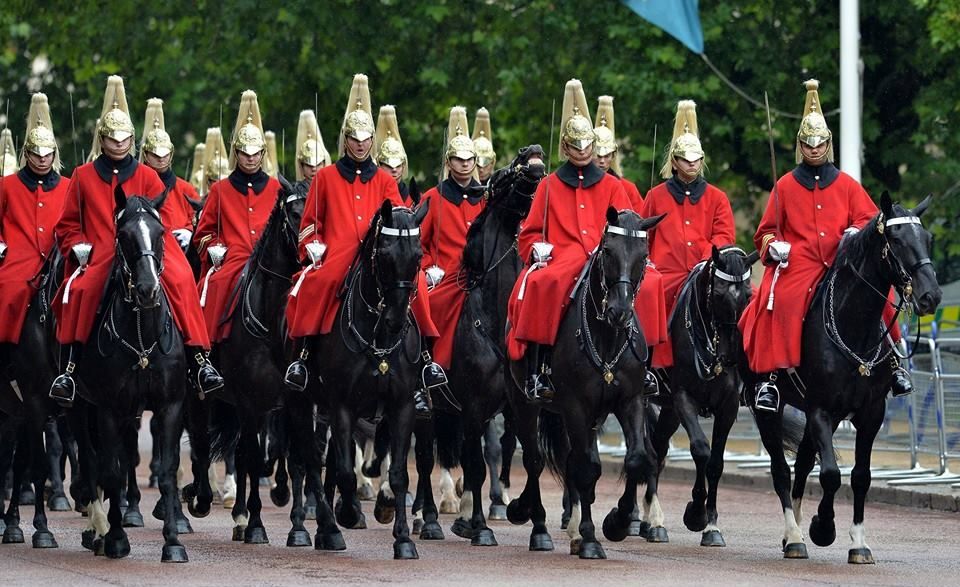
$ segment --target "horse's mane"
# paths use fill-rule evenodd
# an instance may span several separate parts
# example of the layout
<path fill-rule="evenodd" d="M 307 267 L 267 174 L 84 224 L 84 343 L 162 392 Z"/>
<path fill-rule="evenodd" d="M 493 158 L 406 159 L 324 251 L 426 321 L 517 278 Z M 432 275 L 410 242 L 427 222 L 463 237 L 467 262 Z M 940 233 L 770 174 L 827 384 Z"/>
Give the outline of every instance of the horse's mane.
<path fill-rule="evenodd" d="M 857 263 L 865 257 L 868 248 L 870 244 L 870 238 L 877 230 L 880 213 L 878 213 L 859 231 L 842 239 L 833 266 L 838 268 L 853 263 Z M 898 212 L 902 212 L 903 210 L 898 204 L 895 209 Z"/>
<path fill-rule="evenodd" d="M 263 255 L 267 240 L 271 230 L 276 230 L 277 223 L 277 219 L 280 215 L 284 205 L 285 193 L 281 190 L 277 195 L 275 204 L 265 225 L 263 233 L 255 244 L 243 272 L 246 273 L 246 268 L 255 266 L 259 261 Z"/>

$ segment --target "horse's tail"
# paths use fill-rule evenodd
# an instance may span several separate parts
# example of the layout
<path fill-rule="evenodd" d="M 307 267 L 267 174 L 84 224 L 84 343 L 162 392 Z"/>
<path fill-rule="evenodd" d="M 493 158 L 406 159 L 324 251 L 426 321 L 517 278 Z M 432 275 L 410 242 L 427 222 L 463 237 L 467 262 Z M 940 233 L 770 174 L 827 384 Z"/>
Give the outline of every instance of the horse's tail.
<path fill-rule="evenodd" d="M 437 456 L 437 460 L 440 466 L 449 470 L 460 466 L 462 450 L 462 422 L 459 415 L 444 412 L 439 410 L 434 412 L 434 430 Z"/>
<path fill-rule="evenodd" d="M 538 437 L 540 449 L 546 465 L 552 474 L 565 487 L 565 474 L 566 457 L 569 452 L 569 446 L 563 421 L 559 415 L 542 409 L 538 419 Z"/>
<path fill-rule="evenodd" d="M 802 441 L 806 427 L 806 418 L 804 413 L 798 410 L 788 409 L 783 409 L 781 422 L 782 442 L 784 451 L 795 456 Z"/>
<path fill-rule="evenodd" d="M 211 407 L 210 422 L 210 449 L 211 461 L 217 461 L 225 459 L 227 455 L 232 454 L 238 445 L 240 434 L 240 423 L 235 407 L 225 402 L 215 401 Z"/>

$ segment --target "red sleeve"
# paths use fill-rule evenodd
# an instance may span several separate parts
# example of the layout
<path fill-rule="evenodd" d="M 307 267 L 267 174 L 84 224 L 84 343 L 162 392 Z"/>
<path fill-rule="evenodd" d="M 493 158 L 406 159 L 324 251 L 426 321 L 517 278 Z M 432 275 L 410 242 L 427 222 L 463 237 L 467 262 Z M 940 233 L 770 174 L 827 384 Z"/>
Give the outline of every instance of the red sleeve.
<path fill-rule="evenodd" d="M 219 214 L 221 186 L 220 182 L 216 182 L 211 188 L 208 194 L 206 202 L 200 216 L 193 238 L 193 242 L 201 259 L 206 246 L 213 242 L 220 240 L 218 221 Z"/>
<path fill-rule="evenodd" d="M 731 205 L 727 196 L 723 191 L 717 189 L 717 200 L 714 212 L 712 231 L 710 240 L 713 245 L 720 247 L 736 243 L 736 237 L 735 224 Z"/>
<path fill-rule="evenodd" d="M 611 184 L 613 187 L 610 199 L 610 205 L 614 207 L 617 211 L 630 210 L 636 210 L 633 205 L 622 183 L 618 181 L 613 184 Z"/>
<path fill-rule="evenodd" d="M 542 239 L 543 223 L 546 200 L 546 193 L 548 184 L 552 179 L 553 175 L 551 174 L 538 184 L 530 210 L 522 225 L 518 239 L 520 259 L 527 264 L 531 258 L 533 244 Z"/>
<path fill-rule="evenodd" d="M 760 255 L 760 260 L 765 263 L 767 258 L 766 251 L 767 245 L 771 242 L 779 238 L 778 226 L 777 207 L 774 192 L 771 192 L 764 212 L 754 237 L 754 244 Z"/>
<path fill-rule="evenodd" d="M 314 240 L 324 242 L 323 235 L 323 224 L 326 208 L 326 174 L 321 171 L 316 174 L 310 186 L 304 208 L 298 241 L 299 260 L 303 263 L 307 258 L 305 244 Z"/>
<path fill-rule="evenodd" d="M 865 225 L 877 214 L 878 208 L 859 182 L 851 179 L 852 189 L 851 188 L 848 226 L 854 226 L 860 229 Z"/>
<path fill-rule="evenodd" d="M 55 228 L 55 232 L 61 253 L 64 257 L 68 256 L 72 248 L 76 244 L 87 241 L 82 229 L 79 196 L 81 180 L 79 178 L 75 181 L 71 180 L 66 195 L 62 215 Z"/>
<path fill-rule="evenodd" d="M 628 197 L 631 203 L 631 208 L 639 214 L 644 204 L 644 199 L 636 185 L 632 182 L 624 179 L 621 183 L 623 184 Z"/>

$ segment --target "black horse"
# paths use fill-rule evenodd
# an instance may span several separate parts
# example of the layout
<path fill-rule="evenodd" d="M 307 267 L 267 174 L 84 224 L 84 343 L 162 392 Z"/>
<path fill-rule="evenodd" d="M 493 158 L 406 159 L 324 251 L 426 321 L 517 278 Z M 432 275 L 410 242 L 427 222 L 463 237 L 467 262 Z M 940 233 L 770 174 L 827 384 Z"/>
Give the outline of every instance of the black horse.
<path fill-rule="evenodd" d="M 530 541 L 530 550 L 552 550 L 553 545 L 545 525 L 545 514 L 538 485 L 545 458 L 564 480 L 574 509 L 568 531 L 572 538 L 571 550 L 584 559 L 606 558 L 595 532 L 591 509 L 601 468 L 597 445 L 597 429 L 609 413 L 615 414 L 624 432 L 627 449 L 623 466 L 629 485 L 647 480 L 650 463 L 642 388 L 646 373 L 647 349 L 633 305 L 644 273 L 648 254 L 647 232 L 658 224 L 664 216 L 643 219 L 634 212 L 608 209 L 605 231 L 596 252 L 588 260 L 584 276 L 560 325 L 553 353 L 553 378 L 557 397 L 542 406 L 527 403 L 521 387 L 527 370 L 523 360 L 509 362 L 512 387 L 508 394 L 517 422 L 527 480 L 522 494 L 508 505 L 507 516 L 516 525 L 532 518 L 534 526 Z M 625 494 L 604 522 L 604 534 L 613 541 L 625 539 L 636 502 L 636 494 Z M 542 442 L 545 450 L 542 454 L 537 442 Z"/>
<path fill-rule="evenodd" d="M 422 252 L 419 237 L 419 227 L 428 209 L 424 204 L 415 211 L 401 207 L 395 208 L 386 200 L 374 217 L 346 279 L 345 288 L 333 331 L 311 340 L 310 372 L 318 374 L 322 388 L 311 391 L 319 405 L 327 408 L 332 433 L 327 463 L 337 471 L 337 485 L 342 501 L 336 511 L 338 523 L 346 527 L 354 527 L 362 516 L 356 496 L 355 452 L 352 429 L 359 417 L 374 415 L 380 407 L 384 410 L 391 440 L 389 482 L 394 512 L 394 559 L 418 559 L 417 547 L 411 540 L 405 509 L 405 502 L 409 481 L 406 464 L 415 417 L 411 390 L 419 383 L 421 366 L 420 350 L 421 338 L 409 313 L 411 296 L 415 293 Z"/>
<path fill-rule="evenodd" d="M 152 200 L 139 196 L 126 197 L 121 186 L 115 188 L 116 209 L 116 248 L 114 265 L 91 339 L 85 346 L 84 359 L 78 366 L 78 393 L 81 399 L 71 411 L 71 424 L 78 441 L 83 492 L 95 531 L 94 546 L 110 558 L 122 558 L 130 553 L 129 541 L 122 526 L 121 494 L 126 471 L 132 457 L 126 453 L 124 441 L 144 409 L 151 409 L 161 423 L 162 468 L 159 482 L 164 509 L 162 562 L 184 562 L 188 560 L 186 550 L 178 539 L 176 519 L 180 504 L 176 497 L 176 478 L 186 381 L 186 365 L 181 335 L 175 326 L 166 296 L 160 285 L 164 253 L 163 246 L 164 230 L 159 213 L 167 194 Z M 110 503 L 107 533 L 100 501 L 96 498 L 98 486 Z M 89 545 L 91 536 L 85 533 L 84 542 Z"/>
<path fill-rule="evenodd" d="M 669 373 L 669 392 L 661 394 L 657 400 L 662 408 L 651 435 L 657 465 L 648 484 L 644 501 L 645 519 L 656 534 L 647 538 L 652 541 L 665 541 L 666 533 L 662 525 L 662 515 L 656 495 L 659 473 L 664 465 L 670 439 L 681 423 L 687 434 L 696 470 L 692 499 L 685 508 L 684 523 L 689 530 L 702 533 L 701 546 L 724 546 L 725 542 L 717 524 L 717 490 L 724 464 L 723 459 L 727 439 L 738 412 L 742 382 L 740 370 L 744 363 L 741 334 L 737 326 L 740 317 L 751 297 L 751 266 L 760 257 L 756 250 L 748 255 L 739 248 L 730 246 L 719 249 L 713 247 L 711 258 L 695 266 L 682 286 L 669 321 L 675 363 Z M 699 416 L 714 416 L 712 443 L 708 441 L 700 425 Z"/>
<path fill-rule="evenodd" d="M 884 419 L 887 392 L 891 387 L 893 350 L 885 338 L 891 325 L 882 324 L 881 318 L 891 286 L 901 295 L 901 306 L 925 316 L 934 312 L 942 297 L 930 258 L 931 236 L 919 219 L 930 203 L 929 195 L 913 210 L 894 204 L 886 191 L 881 197 L 880 213 L 859 232 L 842 241 L 835 261 L 824 277 L 806 315 L 802 332 L 801 363 L 794 373 L 778 372 L 778 385 L 783 401 L 806 413 L 806 425 L 795 462 L 796 479 L 791 495 L 789 467 L 784 456 L 783 407 L 778 413 L 753 410 L 763 443 L 770 456 L 774 488 L 780 500 L 785 520 L 783 546 L 784 558 L 808 558 L 800 527 L 802 499 L 807 478 L 819 456 L 821 467 L 819 475 L 823 496 L 808 529 L 811 540 L 819 546 L 829 546 L 836 539 L 834 497 L 842 482 L 831 438 L 842 420 L 849 418 L 856 429 L 855 463 L 850 477 L 854 498 L 848 563 L 871 564 L 875 560 L 865 541 L 864 506 L 871 479 L 870 462 L 873 443 Z M 756 382 L 756 374 L 749 373 L 745 381 L 750 390 Z"/>

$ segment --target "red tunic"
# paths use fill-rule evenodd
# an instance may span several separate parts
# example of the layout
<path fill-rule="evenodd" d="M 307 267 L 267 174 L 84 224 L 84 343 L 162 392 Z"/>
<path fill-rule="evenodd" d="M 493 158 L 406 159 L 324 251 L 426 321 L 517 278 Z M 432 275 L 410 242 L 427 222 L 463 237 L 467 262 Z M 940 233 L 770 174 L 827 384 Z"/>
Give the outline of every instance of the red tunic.
<path fill-rule="evenodd" d="M 553 345 L 565 310 L 569 304 L 569 294 L 590 255 L 599 245 L 606 222 L 606 213 L 610 205 L 618 210 L 633 209 L 620 181 L 591 164 L 579 169 L 569 162 L 539 183 L 529 214 L 520 230 L 519 241 L 520 258 L 530 263 L 534 243 L 543 240 L 544 214 L 546 208 L 546 241 L 553 245 L 552 258 L 546 267 L 529 272 L 523 271 L 513 289 L 508 307 L 508 319 L 512 327 L 507 341 L 510 358 L 518 361 L 524 354 L 527 342 Z M 524 291 L 523 300 L 517 298 L 522 287 Z"/>
<path fill-rule="evenodd" d="M 688 186 L 673 178 L 656 186 L 647 194 L 641 214 L 644 218 L 666 213 L 664 220 L 657 226 L 650 244 L 650 258 L 662 275 L 667 315 L 672 312 L 678 292 L 690 271 L 697 263 L 711 256 L 712 246 L 718 247 L 735 244 L 735 225 L 731 206 L 725 193 L 701 179 Z M 652 363 L 654 367 L 669 367 L 673 365 L 672 346 L 669 341 L 655 350 Z"/>
<path fill-rule="evenodd" d="M 39 177 L 26 167 L 18 173 L 0 179 L 0 242 L 7 245 L 5 257 L 0 263 L 0 343 L 18 343 L 31 298 L 35 290 L 28 283 L 39 271 L 54 243 L 54 229 L 62 211 L 69 180 L 54 172 Z"/>
<path fill-rule="evenodd" d="M 236 169 L 230 176 L 212 185 L 194 235 L 194 242 L 201 260 L 200 280 L 195 289 L 203 299 L 203 313 L 211 342 L 220 342 L 230 335 L 230 321 L 221 324 L 225 315 L 229 313 L 230 298 L 242 270 L 250 256 L 268 221 L 275 204 L 280 187 L 278 180 L 269 176 L 261 170 L 250 176 Z M 222 265 L 207 278 L 211 265 L 207 249 L 212 244 L 226 245 L 227 253 Z M 203 297 L 204 286 L 207 290 Z"/>
<path fill-rule="evenodd" d="M 772 194 L 753 240 L 762 258 L 766 260 L 766 246 L 773 240 L 785 240 L 791 244 L 788 267 L 781 272 L 776 285 L 773 311 L 767 310 L 769 296 L 775 265 L 767 265 L 758 293 L 752 297 L 739 323 L 743 336 L 744 348 L 751 370 L 759 374 L 800 365 L 803 322 L 817 284 L 834 260 L 843 231 L 850 226 L 861 227 L 877 213 L 877 208 L 861 185 L 848 175 L 828 164 L 818 169 L 802 165 L 778 180 L 781 237 L 777 235 L 777 205 Z"/>
<path fill-rule="evenodd" d="M 56 228 L 58 245 L 66 260 L 64 281 L 53 302 L 53 310 L 57 318 L 57 339 L 62 344 L 86 341 L 92 329 L 100 301 L 113 264 L 116 232 L 114 216 L 115 208 L 114 188 L 119 183 L 127 195 L 158 196 L 163 190 L 163 185 L 155 171 L 129 157 L 115 163 L 102 154 L 98 159 L 76 169 L 67 193 L 63 214 Z M 193 280 L 193 273 L 170 228 L 166 227 L 164 238 L 164 269 L 161 275 L 161 284 L 168 299 L 175 320 L 187 345 L 210 348 Z M 69 277 L 77 266 L 71 254 L 71 247 L 82 242 L 90 242 L 93 246 L 88 267 L 71 285 L 68 303 L 63 304 L 63 294 Z"/>
<path fill-rule="evenodd" d="M 639 213 L 642 208 L 644 202 L 644 198 L 637 187 L 635 183 L 622 177 L 619 178 L 630 201 L 633 209 Z"/>
<path fill-rule="evenodd" d="M 327 249 L 321 265 L 317 268 L 307 267 L 293 277 L 293 281 L 300 284 L 299 290 L 288 297 L 286 315 L 291 338 L 327 334 L 332 330 L 340 302 L 337 294 L 346 278 L 350 266 L 373 218 L 385 200 L 391 201 L 394 206 L 404 206 L 394 179 L 373 164 L 369 158 L 359 164 L 347 158 L 341 158 L 337 163 L 320 169 L 312 182 L 304 208 L 299 241 L 301 260 L 306 260 L 305 244 L 316 240 L 326 245 Z M 421 273 L 412 309 L 422 333 L 427 336 L 436 336 L 436 330 L 429 316 L 425 281 Z M 307 273 L 301 282 L 303 271 Z"/>
<path fill-rule="evenodd" d="M 161 210 L 161 217 L 165 226 L 171 230 L 182 229 L 193 231 L 195 214 L 193 209 L 189 203 L 187 198 L 197 201 L 201 199 L 192 184 L 176 176 L 170 169 L 160 175 L 161 180 L 169 191 L 167 200 Z"/>
<path fill-rule="evenodd" d="M 469 228 L 485 206 L 481 196 L 473 196 L 471 192 L 457 184 L 452 178 L 448 178 L 437 188 L 430 189 L 423 198 L 430 201 L 430 209 L 422 225 L 421 240 L 424 251 L 422 267 L 427 268 L 435 264 L 445 270 L 445 276 L 439 285 L 429 293 L 430 313 L 440 335 L 434 343 L 433 359 L 445 368 L 449 368 L 452 358 L 454 333 L 466 294 L 456 283 Z M 476 180 L 472 180 L 469 187 L 480 186 Z"/>

